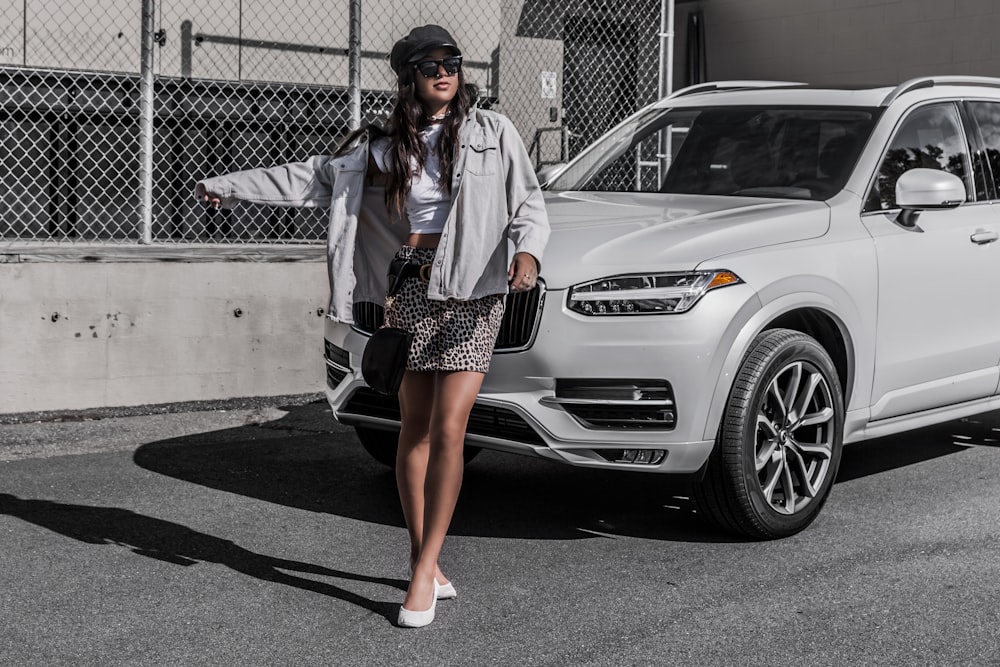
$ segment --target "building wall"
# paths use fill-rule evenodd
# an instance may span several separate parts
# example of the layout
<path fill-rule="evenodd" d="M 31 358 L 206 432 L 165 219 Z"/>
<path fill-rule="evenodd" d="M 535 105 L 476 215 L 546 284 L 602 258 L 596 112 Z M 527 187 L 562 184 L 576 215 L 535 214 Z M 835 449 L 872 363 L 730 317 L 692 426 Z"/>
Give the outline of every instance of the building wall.
<path fill-rule="evenodd" d="M 323 327 L 328 295 L 325 265 L 321 259 L 289 261 L 20 261 L 16 255 L 4 255 L 0 268 L 0 312 L 3 324 L 0 340 L 0 414 L 255 396 L 322 392 L 324 380 Z"/>
<path fill-rule="evenodd" d="M 676 79 L 678 86 L 684 85 L 685 29 L 688 14 L 701 9 L 704 13 L 709 80 L 742 79 L 747 78 L 801 81 L 813 84 L 893 84 L 918 76 L 952 74 L 1000 76 L 1000 4 L 989 0 L 702 0 L 677 4 L 677 31 L 678 39 Z"/>

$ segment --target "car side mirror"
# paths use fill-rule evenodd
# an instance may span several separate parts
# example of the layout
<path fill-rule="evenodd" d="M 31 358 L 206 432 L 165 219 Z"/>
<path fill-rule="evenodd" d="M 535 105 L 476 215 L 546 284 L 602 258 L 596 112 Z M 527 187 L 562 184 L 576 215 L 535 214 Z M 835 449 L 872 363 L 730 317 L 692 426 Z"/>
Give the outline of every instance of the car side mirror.
<path fill-rule="evenodd" d="M 906 228 L 914 228 L 920 211 L 926 210 L 955 208 L 966 201 L 966 189 L 962 180 L 951 173 L 936 169 L 916 168 L 907 171 L 898 178 L 895 188 L 896 204 L 901 210 L 896 222 Z"/>

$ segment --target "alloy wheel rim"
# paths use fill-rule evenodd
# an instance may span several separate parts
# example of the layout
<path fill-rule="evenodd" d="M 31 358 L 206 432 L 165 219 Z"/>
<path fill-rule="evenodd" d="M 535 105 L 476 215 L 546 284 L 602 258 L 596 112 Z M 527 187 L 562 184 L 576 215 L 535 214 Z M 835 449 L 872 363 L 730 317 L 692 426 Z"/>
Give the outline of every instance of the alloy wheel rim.
<path fill-rule="evenodd" d="M 835 433 L 835 410 L 830 389 L 826 379 L 814 365 L 804 361 L 795 361 L 783 367 L 769 383 L 758 409 L 755 444 L 755 458 L 756 476 L 765 500 L 774 511 L 787 516 L 803 511 L 820 494 L 829 473 Z"/>

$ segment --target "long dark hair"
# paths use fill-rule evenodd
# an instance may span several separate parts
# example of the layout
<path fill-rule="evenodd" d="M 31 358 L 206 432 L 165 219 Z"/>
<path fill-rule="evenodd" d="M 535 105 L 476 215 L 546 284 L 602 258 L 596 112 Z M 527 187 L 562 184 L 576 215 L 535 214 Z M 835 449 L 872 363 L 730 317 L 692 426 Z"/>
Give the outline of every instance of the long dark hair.
<path fill-rule="evenodd" d="M 356 138 L 367 132 L 371 141 L 380 136 L 390 136 L 392 140 L 389 155 L 390 160 L 385 199 L 387 208 L 393 215 L 402 216 L 410 187 L 414 163 L 421 173 L 425 167 L 427 159 L 427 147 L 419 135 L 420 128 L 426 125 L 424 111 L 420 101 L 416 96 L 415 69 L 405 64 L 399 73 L 395 98 L 385 126 L 374 124 L 353 133 L 347 137 L 335 154 L 342 154 L 355 144 Z M 453 170 L 459 154 L 461 127 L 475 99 L 473 93 L 474 87 L 466 84 L 464 73 L 460 68 L 457 74 L 457 91 L 449 106 L 450 115 L 442 122 L 444 126 L 438 146 L 438 156 L 441 167 L 440 187 L 450 193 Z"/>
<path fill-rule="evenodd" d="M 388 186 L 386 192 L 386 202 L 391 212 L 402 214 L 409 191 L 413 162 L 421 173 L 425 167 L 427 158 L 427 147 L 418 132 L 425 123 L 424 110 L 417 96 L 414 78 L 416 73 L 412 67 L 404 66 L 399 73 L 396 96 L 387 129 L 393 138 Z M 450 191 L 453 167 L 458 157 L 460 129 L 470 106 L 470 95 L 465 85 L 464 72 L 460 69 L 457 74 L 458 78 L 457 91 L 449 106 L 450 115 L 443 122 L 444 126 L 438 148 L 441 168 L 441 179 L 439 186 L 446 191 Z"/>

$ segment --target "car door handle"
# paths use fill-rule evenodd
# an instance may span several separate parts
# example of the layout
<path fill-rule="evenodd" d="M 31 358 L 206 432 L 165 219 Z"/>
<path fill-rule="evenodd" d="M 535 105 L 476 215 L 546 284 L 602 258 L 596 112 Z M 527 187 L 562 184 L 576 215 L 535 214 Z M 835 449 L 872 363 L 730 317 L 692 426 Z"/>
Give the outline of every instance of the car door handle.
<path fill-rule="evenodd" d="M 974 232 L 970 237 L 970 241 L 976 244 L 982 245 L 994 242 L 998 240 L 998 233 L 993 231 L 981 231 Z"/>

